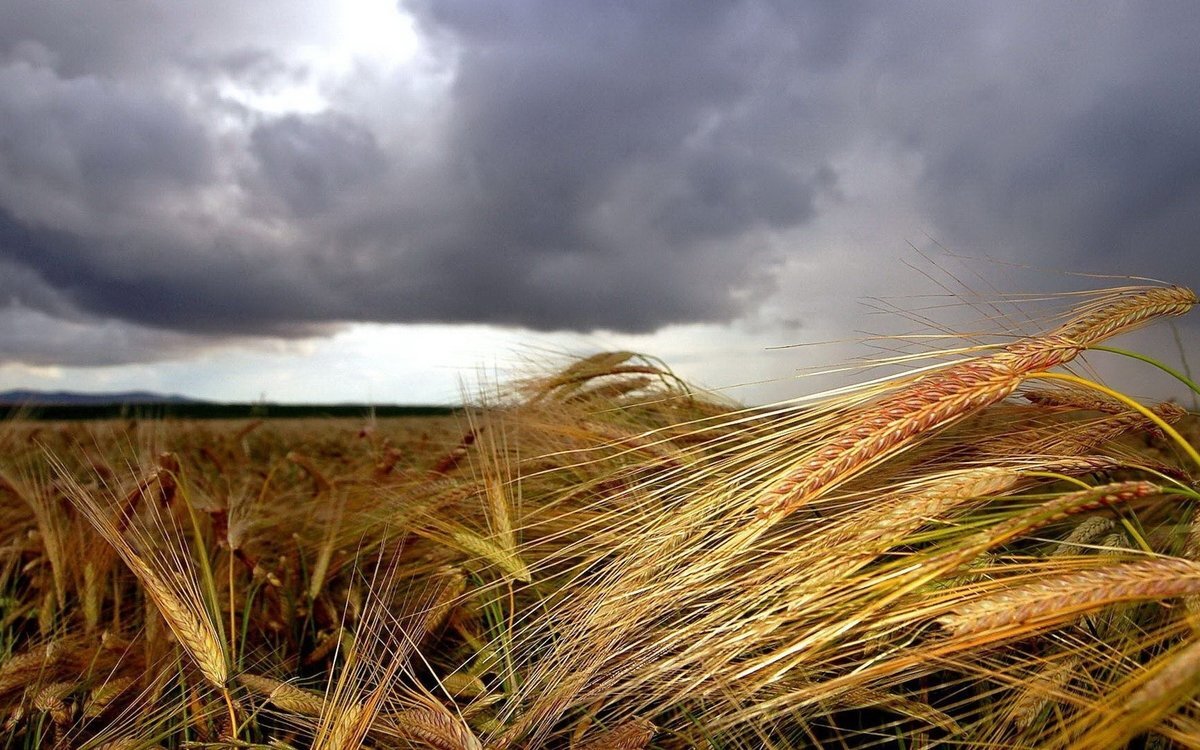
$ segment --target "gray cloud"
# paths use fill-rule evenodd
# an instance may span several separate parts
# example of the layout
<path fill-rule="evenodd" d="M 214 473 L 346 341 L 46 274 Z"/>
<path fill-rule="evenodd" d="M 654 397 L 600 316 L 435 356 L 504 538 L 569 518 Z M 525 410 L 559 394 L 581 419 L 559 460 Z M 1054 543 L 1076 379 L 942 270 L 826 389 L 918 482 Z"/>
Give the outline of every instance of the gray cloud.
<path fill-rule="evenodd" d="M 21 364 L 36 366 L 97 366 L 155 362 L 176 357 L 192 356 L 203 350 L 228 343 L 227 338 L 215 339 L 144 327 L 112 319 L 82 318 L 72 317 L 65 319 L 17 304 L 0 305 L 0 350 L 18 353 Z"/>
<path fill-rule="evenodd" d="M 895 85 L 880 100 L 878 128 L 893 133 L 921 154 L 927 166 L 919 191 L 930 216 L 949 244 L 1026 261 L 1080 270 L 1159 275 L 1187 284 L 1200 282 L 1194 237 L 1200 222 L 1200 108 L 1200 59 L 1190 30 L 1200 18 L 1200 8 L 1185 4 L 1138 6 L 1107 4 L 1085 14 L 1063 7 L 1014 4 L 995 8 L 929 54 L 898 53 L 888 83 Z"/>
<path fill-rule="evenodd" d="M 802 237 L 830 202 L 842 201 L 837 163 L 866 145 L 919 159 L 924 169 L 910 187 L 931 228 L 947 245 L 1050 265 L 1162 275 L 1185 283 L 1198 276 L 1193 243 L 1200 225 L 1200 60 L 1187 33 L 1200 18 L 1194 6 L 1113 6 L 1087 13 L 1032 4 L 928 6 L 745 2 L 733 4 L 438 1 L 409 4 L 426 47 L 416 62 L 393 70 L 361 65 L 331 83 L 316 62 L 291 53 L 326 41 L 322 5 L 303 2 L 273 30 L 268 22 L 280 7 L 228 3 L 198 14 L 184 6 L 122 7 L 17 3 L 0 38 L 0 300 L 42 326 L 125 326 L 137 336 L 109 336 L 101 361 L 142 361 L 156 344 L 172 357 L 181 341 L 322 335 L 349 321 L 494 323 L 540 329 L 650 331 L 673 322 L 729 321 L 751 313 L 775 290 L 784 238 Z M 323 112 L 259 110 L 228 95 L 229 86 L 262 95 L 295 83 L 316 86 L 328 99 Z M 22 361 L 85 360 L 92 349 L 46 334 L 43 345 L 9 337 L 3 356 Z"/>
<path fill-rule="evenodd" d="M 372 133 L 357 123 L 335 115 L 305 118 L 293 115 L 261 123 L 250 134 L 250 152 L 259 165 L 264 186 L 282 199 L 291 213 L 300 216 L 326 213 L 355 187 L 377 180 L 386 169 L 386 156 L 379 147 Z"/>
<path fill-rule="evenodd" d="M 116 223 L 105 217 L 130 217 L 166 194 L 188 192 L 212 178 L 213 155 L 205 130 L 180 104 L 166 97 L 94 75 L 62 79 L 50 69 L 19 61 L 0 68 L 0 158 L 0 192 L 5 208 L 35 222 L 51 226 L 76 224 L 88 234 Z"/>

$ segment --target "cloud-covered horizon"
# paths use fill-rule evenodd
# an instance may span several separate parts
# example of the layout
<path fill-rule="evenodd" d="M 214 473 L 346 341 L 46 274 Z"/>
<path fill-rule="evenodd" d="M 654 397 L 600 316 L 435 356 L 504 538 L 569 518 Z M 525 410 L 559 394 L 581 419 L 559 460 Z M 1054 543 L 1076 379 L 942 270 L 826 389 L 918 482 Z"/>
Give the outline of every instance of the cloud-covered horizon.
<path fill-rule="evenodd" d="M 327 336 L 354 323 L 486 324 L 542 331 L 651 333 L 664 327 L 749 320 L 809 282 L 814 293 L 839 298 L 859 289 L 861 272 L 885 281 L 892 272 L 883 249 L 856 245 L 812 282 L 794 269 L 832 257 L 814 243 L 823 220 L 847 216 L 881 234 L 920 228 L 954 249 L 1034 265 L 1157 276 L 1192 285 L 1200 279 L 1200 56 L 1194 44 L 1200 5 L 1109 4 L 1088 9 L 1032 3 L 943 5 L 790 3 L 750 0 L 733 4 L 446 0 L 375 6 L 378 16 L 339 20 L 337 4 L 302 3 L 130 4 L 61 4 L 13 2 L 0 34 L 0 361 L 39 365 L 107 365 L 168 359 L 230 342 Z M 911 168 L 888 184 L 915 224 L 886 226 L 887 205 L 859 203 L 873 160 Z"/>

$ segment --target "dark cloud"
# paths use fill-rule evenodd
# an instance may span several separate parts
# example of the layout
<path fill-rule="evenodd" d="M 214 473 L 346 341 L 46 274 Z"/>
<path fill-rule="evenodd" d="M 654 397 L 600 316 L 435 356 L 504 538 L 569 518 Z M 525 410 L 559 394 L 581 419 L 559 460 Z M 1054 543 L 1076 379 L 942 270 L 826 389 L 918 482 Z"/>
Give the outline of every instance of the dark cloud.
<path fill-rule="evenodd" d="M 128 216 L 166 192 L 189 191 L 212 177 L 213 157 L 210 140 L 203 127 L 177 102 L 156 92 L 147 92 L 103 77 L 89 76 L 62 78 L 49 69 L 19 61 L 0 68 L 0 174 L 3 181 L 5 207 L 50 225 L 88 219 L 86 231 L 95 231 L 94 221 L 105 222 L 100 214 Z"/>
<path fill-rule="evenodd" d="M 288 211 L 300 217 L 326 213 L 357 187 L 376 180 L 386 171 L 387 155 L 382 152 L 370 131 L 349 119 L 332 115 L 305 118 L 292 115 L 271 120 L 256 126 L 250 134 L 250 152 L 259 165 L 264 186 L 283 200 Z"/>
<path fill-rule="evenodd" d="M 329 42 L 322 5 L 217 4 L 200 13 L 189 6 L 16 3 L 0 34 L 0 305 L 42 326 L 108 326 L 104 362 L 143 359 L 152 347 L 232 336 L 318 336 L 348 321 L 494 323 L 539 329 L 649 331 L 671 323 L 727 321 L 752 313 L 774 290 L 787 247 L 834 202 L 845 202 L 837 164 L 865 149 L 915 158 L 923 167 L 908 189 L 938 238 L 953 247 L 1064 267 L 1157 274 L 1187 283 L 1198 274 L 1193 243 L 1200 226 L 1200 61 L 1188 33 L 1200 18 L 1194 6 L 1105 6 L 1093 12 L 1031 4 L 925 6 L 815 3 L 586 3 L 443 0 L 409 4 L 426 47 L 415 62 L 390 70 L 362 62 L 335 75 L 301 53 Z M 251 99 L 305 85 L 327 98 L 321 111 L 253 106 Z M 36 347 L 27 336 L 3 341 L 6 358 L 48 362 L 57 338 Z M 61 359 L 87 360 L 82 346 Z"/>
<path fill-rule="evenodd" d="M 1015 5 L 995 9 L 936 51 L 940 63 L 909 53 L 896 55 L 895 89 L 883 97 L 881 128 L 897 134 L 922 155 L 927 167 L 920 189 L 923 203 L 948 244 L 1026 261 L 1080 270 L 1159 275 L 1184 283 L 1200 283 L 1200 269 L 1193 239 L 1200 223 L 1200 119 L 1200 57 L 1190 30 L 1200 19 L 1200 7 L 1184 4 L 1141 6 L 1105 4 L 1092 13 L 1064 12 L 1070 9 Z"/>
<path fill-rule="evenodd" d="M 1177 71 L 1162 71 L 1162 78 L 1134 87 L 1112 86 L 1097 100 L 1030 136 L 1026 158 L 1014 161 L 1001 154 L 982 154 L 968 146 L 943 158 L 931 172 L 931 201 L 947 219 L 947 227 L 972 245 L 999 240 L 1044 248 L 1067 261 L 1102 264 L 1112 269 L 1151 274 L 1196 273 L 1194 240 L 1200 203 L 1200 111 L 1192 103 L 1200 100 L 1200 63 L 1184 77 Z M 990 217 L 988 232 L 972 231 L 971 213 Z"/>
<path fill-rule="evenodd" d="M 117 320 L 75 316 L 59 317 L 15 303 L 0 304 L 0 350 L 20 355 L 6 359 L 33 366 L 99 366 L 154 362 L 177 357 L 192 356 L 203 350 L 228 343 L 228 337 L 214 338 L 185 334 L 140 326 Z"/>

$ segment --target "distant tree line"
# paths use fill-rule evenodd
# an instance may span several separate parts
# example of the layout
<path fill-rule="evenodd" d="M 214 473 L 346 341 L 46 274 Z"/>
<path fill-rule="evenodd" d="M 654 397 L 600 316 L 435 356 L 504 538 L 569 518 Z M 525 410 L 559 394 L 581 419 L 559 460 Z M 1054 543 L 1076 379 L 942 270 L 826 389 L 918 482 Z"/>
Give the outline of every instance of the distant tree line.
<path fill-rule="evenodd" d="M 458 411 L 458 407 L 425 405 L 416 406 L 347 404 L 327 405 L 301 405 L 254 403 L 221 404 L 213 403 L 172 403 L 166 404 L 0 405 L 0 419 L 14 419 L 60 421 L 116 419 L 121 418 L 158 419 L 174 418 L 185 419 L 303 418 L 332 417 L 352 418 L 381 417 L 415 417 L 452 415 Z"/>

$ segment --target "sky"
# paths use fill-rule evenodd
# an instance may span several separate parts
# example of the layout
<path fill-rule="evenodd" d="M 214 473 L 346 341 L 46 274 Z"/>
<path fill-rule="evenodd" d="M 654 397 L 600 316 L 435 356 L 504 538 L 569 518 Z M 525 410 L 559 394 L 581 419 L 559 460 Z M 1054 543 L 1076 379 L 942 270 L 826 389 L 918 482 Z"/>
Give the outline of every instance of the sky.
<path fill-rule="evenodd" d="M 1135 275 L 1200 286 L 1200 3 L 897 2 L 478 0 L 183 2 L 0 0 L 0 389 L 153 390 L 231 401 L 453 403 L 484 382 L 602 349 L 633 349 L 659 356 L 683 376 L 752 404 L 801 395 L 817 382 L 794 377 L 819 365 L 880 352 L 854 340 L 874 333 L 927 331 L 935 323 L 1010 334 L 1027 324 L 1021 308 L 977 301 L 1114 284 L 1074 273 Z M 1195 315 L 1136 342 L 1177 365 L 1200 341 Z M 1129 365 L 1106 364 L 1119 380 Z"/>

